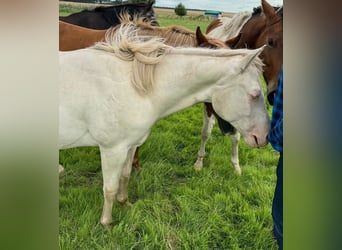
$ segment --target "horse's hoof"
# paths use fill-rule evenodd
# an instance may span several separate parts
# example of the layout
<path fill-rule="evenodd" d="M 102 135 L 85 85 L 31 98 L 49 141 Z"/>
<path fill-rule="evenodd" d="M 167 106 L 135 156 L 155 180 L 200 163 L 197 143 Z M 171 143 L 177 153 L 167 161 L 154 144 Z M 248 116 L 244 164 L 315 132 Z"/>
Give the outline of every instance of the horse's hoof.
<path fill-rule="evenodd" d="M 203 169 L 203 163 L 198 161 L 196 161 L 196 163 L 194 165 L 194 169 L 197 171 L 199 171 Z"/>
<path fill-rule="evenodd" d="M 242 171 L 240 167 L 238 167 L 234 166 L 235 173 L 239 175 L 243 174 L 242 173 Z"/>
<path fill-rule="evenodd" d="M 59 177 L 63 176 L 64 174 L 64 167 L 63 166 L 59 164 Z"/>
<path fill-rule="evenodd" d="M 106 218 L 108 219 L 104 218 L 101 218 L 101 219 L 100 223 L 106 228 L 110 229 L 112 226 L 112 218 Z"/>
<path fill-rule="evenodd" d="M 239 175 L 243 174 L 242 173 L 242 171 L 240 170 L 235 170 L 235 173 Z"/>
<path fill-rule="evenodd" d="M 129 208 L 133 206 L 133 204 L 128 201 L 127 201 L 122 205 L 129 207 Z"/>

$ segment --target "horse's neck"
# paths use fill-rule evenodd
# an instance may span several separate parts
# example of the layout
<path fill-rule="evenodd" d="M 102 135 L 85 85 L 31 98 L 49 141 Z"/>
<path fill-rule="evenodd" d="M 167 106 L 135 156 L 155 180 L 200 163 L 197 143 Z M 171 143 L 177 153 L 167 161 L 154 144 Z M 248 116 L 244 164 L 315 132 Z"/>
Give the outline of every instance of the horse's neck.
<path fill-rule="evenodd" d="M 156 72 L 158 74 L 157 85 L 152 96 L 152 101 L 158 108 L 158 116 L 161 118 L 201 102 L 211 102 L 212 93 L 218 82 L 228 70 L 234 70 L 233 67 L 225 67 L 222 65 L 228 65 L 223 62 L 224 58 L 216 58 L 212 60 L 208 58 L 196 56 L 187 56 L 171 55 L 157 67 Z M 171 71 L 170 68 L 174 68 Z"/>

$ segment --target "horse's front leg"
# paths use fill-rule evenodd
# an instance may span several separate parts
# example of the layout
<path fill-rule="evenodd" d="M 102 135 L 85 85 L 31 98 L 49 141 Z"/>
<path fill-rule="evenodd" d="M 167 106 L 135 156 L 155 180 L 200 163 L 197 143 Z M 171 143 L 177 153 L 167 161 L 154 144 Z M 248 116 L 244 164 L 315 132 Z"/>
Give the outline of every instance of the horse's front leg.
<path fill-rule="evenodd" d="M 122 173 L 121 174 L 119 185 L 119 188 L 117 196 L 117 201 L 123 204 L 125 203 L 129 204 L 128 199 L 128 186 L 132 168 L 132 163 L 134 155 L 135 157 L 135 152 L 137 152 L 135 146 L 128 151 L 128 152 L 127 156 Z"/>
<path fill-rule="evenodd" d="M 213 113 L 209 111 L 207 105 L 204 106 L 203 119 L 203 125 L 201 137 L 201 142 L 200 149 L 198 152 L 198 157 L 194 165 L 194 168 L 197 170 L 201 170 L 203 167 L 203 161 L 205 154 L 205 150 L 206 144 L 210 137 L 213 127 L 215 123 L 215 118 Z"/>
<path fill-rule="evenodd" d="M 237 174 L 241 174 L 242 171 L 239 164 L 239 149 L 240 133 L 236 131 L 234 132 L 236 133 L 231 134 L 232 151 L 231 162 L 232 163 L 235 170 Z"/>
<path fill-rule="evenodd" d="M 103 178 L 103 182 L 104 202 L 102 214 L 100 221 L 102 225 L 107 226 L 112 223 L 112 211 L 113 203 L 118 191 L 120 177 L 127 157 L 127 149 L 117 148 L 106 148 L 100 146 L 101 159 Z"/>

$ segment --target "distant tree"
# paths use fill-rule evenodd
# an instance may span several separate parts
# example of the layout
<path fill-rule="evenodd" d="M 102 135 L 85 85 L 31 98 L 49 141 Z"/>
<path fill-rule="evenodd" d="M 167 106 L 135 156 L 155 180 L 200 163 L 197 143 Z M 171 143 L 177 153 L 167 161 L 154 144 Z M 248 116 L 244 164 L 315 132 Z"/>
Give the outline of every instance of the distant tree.
<path fill-rule="evenodd" d="M 180 3 L 175 7 L 175 11 L 176 15 L 181 16 L 185 16 L 187 13 L 187 11 L 185 7 L 182 3 Z"/>

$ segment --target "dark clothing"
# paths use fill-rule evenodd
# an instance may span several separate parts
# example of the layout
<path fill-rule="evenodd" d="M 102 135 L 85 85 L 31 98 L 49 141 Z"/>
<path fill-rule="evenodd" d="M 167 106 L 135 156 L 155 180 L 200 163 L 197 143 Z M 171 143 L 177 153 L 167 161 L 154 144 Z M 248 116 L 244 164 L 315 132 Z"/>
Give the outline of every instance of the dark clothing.
<path fill-rule="evenodd" d="M 283 248 L 283 67 L 281 70 L 278 81 L 278 84 L 275 96 L 270 130 L 267 137 L 272 147 L 280 153 L 279 159 L 276 171 L 277 179 L 274 196 L 272 204 L 272 216 L 274 225 L 273 232 L 278 244 L 280 250 L 284 249 Z"/>
<path fill-rule="evenodd" d="M 282 68 L 279 76 L 278 83 L 278 84 L 275 96 L 273 109 L 272 112 L 272 116 L 271 125 L 269 133 L 267 137 L 269 141 L 273 148 L 279 152 L 283 152 L 283 72 Z"/>
<path fill-rule="evenodd" d="M 278 243 L 279 249 L 280 250 L 284 249 L 283 248 L 283 154 L 281 151 L 276 171 L 277 176 L 277 180 L 274 195 L 272 206 L 272 216 L 274 224 L 273 231 L 275 237 Z"/>

